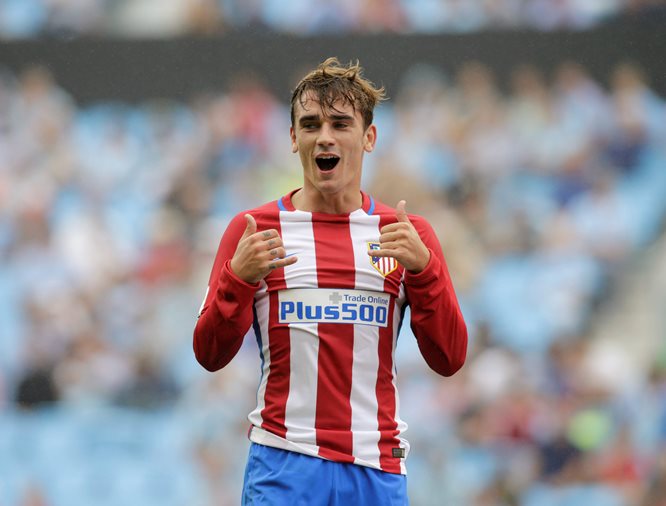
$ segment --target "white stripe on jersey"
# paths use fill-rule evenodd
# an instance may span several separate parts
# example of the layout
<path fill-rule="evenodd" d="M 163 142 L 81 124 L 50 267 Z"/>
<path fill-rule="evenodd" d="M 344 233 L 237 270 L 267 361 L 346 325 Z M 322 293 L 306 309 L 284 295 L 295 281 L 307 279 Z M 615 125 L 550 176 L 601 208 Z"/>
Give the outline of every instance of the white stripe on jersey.
<path fill-rule="evenodd" d="M 354 344 L 350 400 L 352 417 L 351 428 L 353 439 L 353 453 L 358 464 L 359 459 L 379 468 L 380 462 L 378 420 L 378 405 L 376 391 L 377 376 L 379 365 L 378 345 L 379 341 L 379 328 L 365 325 L 354 325 Z M 378 292 L 384 292 L 384 279 L 378 276 L 371 263 L 371 258 L 368 254 L 368 242 L 375 241 L 379 233 L 379 216 L 370 216 L 360 210 L 350 214 L 350 233 L 354 250 L 355 274 L 355 287 Z M 368 352 L 368 347 L 372 347 L 374 352 Z"/>
<path fill-rule="evenodd" d="M 260 428 L 263 421 L 261 414 L 265 406 L 265 395 L 270 367 L 270 354 L 268 324 L 269 320 L 269 297 L 263 297 L 267 287 L 265 281 L 262 280 L 260 288 L 255 296 L 255 307 L 259 328 L 261 340 L 261 352 L 263 356 L 263 366 L 261 380 L 257 392 L 257 406 L 248 416 L 250 423 Z"/>
<path fill-rule="evenodd" d="M 315 419 L 317 402 L 318 359 L 319 343 L 317 335 L 317 323 L 293 326 L 289 328 L 290 344 L 290 386 L 285 409 L 285 426 L 287 430 L 286 439 L 296 443 L 316 443 Z M 295 287 L 303 287 L 303 279 L 307 278 L 313 284 L 312 288 L 316 288 L 317 278 L 311 274 L 316 271 L 316 259 L 314 237 L 311 221 L 311 213 L 299 211 L 280 211 L 281 236 L 287 255 L 295 254 L 298 258 L 297 262 L 284 268 L 284 274 L 287 289 Z"/>
<path fill-rule="evenodd" d="M 400 464 L 402 474 L 406 474 L 406 457 L 409 453 L 410 446 L 408 441 L 401 436 L 406 431 L 408 427 L 407 423 L 402 420 L 400 416 L 400 399 L 396 381 L 397 377 L 397 368 L 395 360 L 393 362 L 393 384 L 395 393 L 396 403 L 395 419 L 399 433 L 398 438 L 400 441 L 400 447 L 405 448 L 405 458 L 401 459 Z M 404 272 L 402 273 L 403 283 L 400 284 L 399 295 L 394 308 L 394 329 L 398 329 L 400 324 L 400 319 L 402 316 L 402 309 L 404 305 L 405 298 L 404 281 Z M 397 345 L 398 335 L 399 333 L 395 332 L 393 350 L 394 356 Z"/>

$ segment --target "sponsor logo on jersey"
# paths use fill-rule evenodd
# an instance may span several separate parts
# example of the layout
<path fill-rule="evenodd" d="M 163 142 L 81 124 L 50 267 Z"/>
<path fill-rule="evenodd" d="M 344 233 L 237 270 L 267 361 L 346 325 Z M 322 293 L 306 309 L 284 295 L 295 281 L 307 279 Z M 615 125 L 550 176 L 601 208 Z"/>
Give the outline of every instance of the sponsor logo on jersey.
<path fill-rule="evenodd" d="M 387 257 L 371 256 L 370 259 L 372 266 L 385 277 L 397 269 L 399 263 L 395 259 L 391 257 Z M 368 242 L 369 251 L 376 250 L 380 249 L 380 243 L 374 242 Z"/>
<path fill-rule="evenodd" d="M 345 289 L 324 289 L 306 288 L 304 289 L 291 289 L 283 290 L 278 293 L 279 309 L 278 319 L 280 323 L 296 324 L 313 323 L 336 323 L 366 325 L 387 327 L 390 299 L 390 295 L 380 292 Z"/>

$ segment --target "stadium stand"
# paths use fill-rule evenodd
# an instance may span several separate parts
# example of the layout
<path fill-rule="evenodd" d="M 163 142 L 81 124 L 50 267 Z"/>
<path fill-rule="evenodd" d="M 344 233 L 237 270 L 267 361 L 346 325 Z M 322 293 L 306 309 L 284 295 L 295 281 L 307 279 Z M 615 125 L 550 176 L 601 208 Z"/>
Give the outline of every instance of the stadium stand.
<path fill-rule="evenodd" d="M 278 0 L 248 1 L 232 0 L 172 0 L 167 4 L 158 0 L 3 0 L 0 4 L 0 38 L 21 39 L 36 37 L 107 36 L 116 37 L 174 37 L 189 34 L 207 35 L 237 30 L 251 29 L 300 35 L 343 33 L 467 33 L 486 30 L 531 29 L 545 31 L 561 29 L 584 30 L 620 19 L 638 19 L 643 21 L 657 18 L 664 19 L 665 5 L 662 0 L 486 0 L 477 2 L 424 0 L 343 0 L 308 2 L 291 0 L 289 10 Z"/>
<path fill-rule="evenodd" d="M 406 198 L 411 212 L 427 214 L 439 234 L 472 334 L 468 363 L 458 375 L 444 381 L 427 372 L 408 328 L 403 329 L 398 347 L 402 412 L 410 425 L 410 491 L 413 505 L 657 506 L 666 491 L 666 353 L 663 316 L 639 340 L 652 342 L 651 353 L 631 353 L 638 336 L 622 333 L 607 347 L 604 319 L 617 312 L 631 277 L 642 279 L 663 305 L 655 273 L 663 271 L 666 197 L 666 105 L 635 64 L 618 64 L 608 89 L 597 82 L 583 65 L 563 63 L 551 77 L 528 65 L 513 68 L 509 88 L 501 88 L 489 67 L 471 61 L 452 76 L 422 64 L 406 73 L 394 98 L 377 111 L 379 140 L 376 152 L 367 158 L 365 187 L 387 204 Z M 300 170 L 288 147 L 288 107 L 259 82 L 183 100 L 108 101 L 79 105 L 44 67 L 32 66 L 21 72 L 0 70 L 0 485 L 1 505 L 237 505 L 247 445 L 245 416 L 251 409 L 260 370 L 254 342 L 251 338 L 227 369 L 210 376 L 192 358 L 191 334 L 219 236 L 233 213 L 279 196 L 297 184 Z M 79 20 L 65 16 L 78 2 L 6 1 L 0 3 L 0 32 L 5 38 L 98 30 L 93 21 L 113 6 L 121 11 L 155 8 L 151 2 L 87 2 Z M 219 13 L 226 26 L 256 15 L 237 2 L 186 2 Z M 609 15 L 626 3 L 568 2 L 572 9 L 587 7 L 585 25 Z M 271 2 L 263 2 L 260 23 L 293 31 Z M 387 2 L 411 21 L 410 30 L 441 30 L 407 16 L 408 2 Z M 442 9 L 442 3 L 419 0 L 422 9 Z M 373 31 L 352 15 L 349 27 Z M 529 6 L 544 9 L 554 3 L 534 1 Z"/>

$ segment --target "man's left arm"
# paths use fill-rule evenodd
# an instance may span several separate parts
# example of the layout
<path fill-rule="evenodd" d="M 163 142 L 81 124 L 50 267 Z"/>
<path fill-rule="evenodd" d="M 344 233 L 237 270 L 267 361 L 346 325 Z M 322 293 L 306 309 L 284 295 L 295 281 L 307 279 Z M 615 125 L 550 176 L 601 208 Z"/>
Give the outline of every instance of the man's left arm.
<path fill-rule="evenodd" d="M 425 219 L 417 216 L 408 217 L 405 209 L 406 201 L 400 201 L 396 208 L 396 222 L 383 227 L 380 232 L 380 249 L 369 252 L 372 256 L 394 257 L 405 269 L 404 283 L 407 299 L 411 307 L 411 327 L 417 339 L 420 351 L 430 367 L 439 374 L 449 377 L 461 368 L 466 358 L 467 340 L 467 330 L 439 242 L 431 226 Z"/>
<path fill-rule="evenodd" d="M 430 258 L 424 269 L 417 273 L 406 270 L 404 280 L 406 294 L 411 310 L 411 327 L 416 337 L 421 352 L 428 365 L 437 373 L 446 376 L 450 376 L 460 369 L 465 361 L 467 348 L 467 330 L 439 242 L 431 226 L 425 220 L 416 218 L 414 224 L 420 237 L 430 253 Z"/>

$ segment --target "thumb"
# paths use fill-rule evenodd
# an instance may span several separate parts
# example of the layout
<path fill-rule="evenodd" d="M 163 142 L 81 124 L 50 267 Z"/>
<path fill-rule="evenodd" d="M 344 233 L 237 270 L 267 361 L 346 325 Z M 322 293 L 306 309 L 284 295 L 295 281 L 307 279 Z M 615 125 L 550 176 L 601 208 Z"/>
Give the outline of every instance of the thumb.
<path fill-rule="evenodd" d="M 396 207 L 396 216 L 399 222 L 402 222 L 411 223 L 407 215 L 405 207 L 406 205 L 406 201 L 404 200 L 400 200 L 402 201 L 399 201 Z"/>
<path fill-rule="evenodd" d="M 247 224 L 246 228 L 241 239 L 243 239 L 253 234 L 257 231 L 257 225 L 255 220 L 253 216 L 249 214 L 245 214 L 244 218 L 245 217 Z"/>

